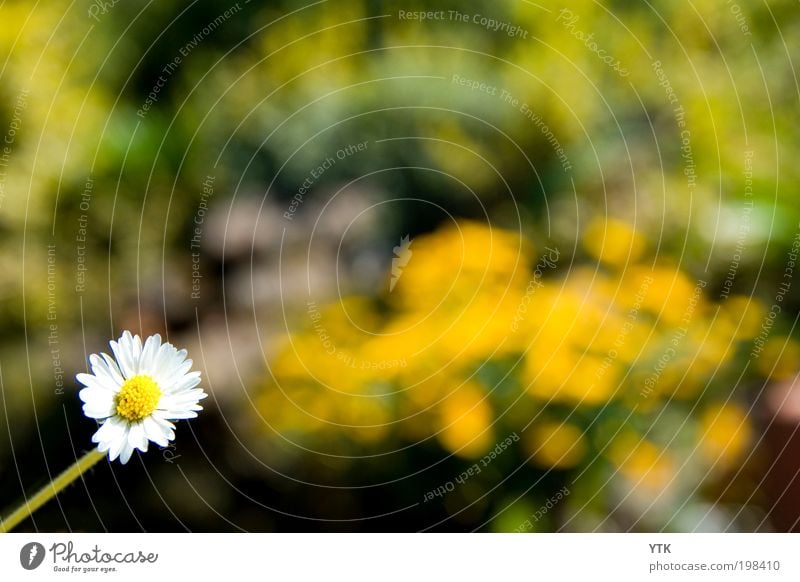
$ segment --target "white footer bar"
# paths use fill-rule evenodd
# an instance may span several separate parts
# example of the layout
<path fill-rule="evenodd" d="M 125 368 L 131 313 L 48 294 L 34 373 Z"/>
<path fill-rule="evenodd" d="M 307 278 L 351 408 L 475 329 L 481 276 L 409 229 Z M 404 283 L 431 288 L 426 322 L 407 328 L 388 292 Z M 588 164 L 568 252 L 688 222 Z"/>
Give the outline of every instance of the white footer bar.
<path fill-rule="evenodd" d="M 800 537 L 786 534 L 242 534 L 10 534 L 0 536 L 0 580 L 84 579 L 125 581 L 166 580 L 168 576 L 182 576 L 181 582 L 213 580 L 317 580 L 351 582 L 453 580 L 457 581 L 576 580 L 581 576 L 613 581 L 672 580 L 800 580 Z"/>

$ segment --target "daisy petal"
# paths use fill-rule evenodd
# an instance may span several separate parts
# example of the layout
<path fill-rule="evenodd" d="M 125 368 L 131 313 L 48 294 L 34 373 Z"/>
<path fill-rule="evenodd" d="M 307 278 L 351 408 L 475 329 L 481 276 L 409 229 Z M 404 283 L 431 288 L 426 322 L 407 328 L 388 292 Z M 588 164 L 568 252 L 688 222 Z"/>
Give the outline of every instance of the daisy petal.
<path fill-rule="evenodd" d="M 100 398 L 97 398 L 86 402 L 83 407 L 83 411 L 86 416 L 90 418 L 99 419 L 109 418 L 116 413 L 116 408 L 113 399 L 104 400 Z"/>
<path fill-rule="evenodd" d="M 145 343 L 138 365 L 138 373 L 153 376 L 153 372 L 155 360 L 161 345 L 161 338 L 159 333 L 148 338 Z"/>
<path fill-rule="evenodd" d="M 128 444 L 132 447 L 138 449 L 143 452 L 147 452 L 148 440 L 145 435 L 145 431 L 141 422 L 138 422 L 131 425 L 128 435 Z"/>
<path fill-rule="evenodd" d="M 172 394 L 189 390 L 193 388 L 199 384 L 201 380 L 201 373 L 196 371 L 187 374 L 177 380 L 167 389 L 165 389 L 165 393 Z"/>
<path fill-rule="evenodd" d="M 80 373 L 76 375 L 76 380 L 88 388 L 96 389 L 110 392 L 112 394 L 116 391 L 116 387 L 110 380 L 96 376 L 84 373 Z"/>
<path fill-rule="evenodd" d="M 164 415 L 164 411 L 156 410 L 152 413 L 151 418 L 163 426 L 166 426 L 174 430 L 176 426 L 170 422 Z"/>
<path fill-rule="evenodd" d="M 117 384 L 122 385 L 124 382 L 124 378 L 120 369 L 117 363 L 110 356 L 105 353 L 101 353 L 100 355 L 108 368 L 108 372 L 112 377 Z"/>
<path fill-rule="evenodd" d="M 178 420 L 196 418 L 197 416 L 197 412 L 183 409 L 181 410 L 166 410 L 166 417 L 172 420 Z"/>
<path fill-rule="evenodd" d="M 171 363 L 177 350 L 169 343 L 161 345 L 154 359 L 152 371 L 152 375 L 154 379 L 159 382 L 162 382 L 171 367 Z"/>
<path fill-rule="evenodd" d="M 129 430 L 129 426 L 126 422 L 122 435 L 118 438 L 116 438 L 110 443 L 109 450 L 109 459 L 113 461 L 115 459 L 120 455 L 122 451 L 127 445 L 128 435 Z"/>
<path fill-rule="evenodd" d="M 104 422 L 93 436 L 92 441 L 96 443 L 109 443 L 120 438 L 124 432 L 126 424 L 125 422 L 120 420 L 118 417 L 112 416 Z"/>
<path fill-rule="evenodd" d="M 89 359 L 93 375 L 110 385 L 118 386 L 125 382 L 117 365 L 108 355 L 102 353 L 102 357 L 92 353 Z"/>
<path fill-rule="evenodd" d="M 186 406 L 187 407 L 197 405 L 198 401 L 206 397 L 206 393 L 199 389 L 192 389 L 180 393 L 163 395 L 160 400 L 158 408 L 161 409 L 172 409 Z"/>
<path fill-rule="evenodd" d="M 119 365 L 122 374 L 124 378 L 128 379 L 136 375 L 136 372 L 134 366 L 134 361 L 129 349 L 120 343 L 112 341 L 109 344 Z"/>
<path fill-rule="evenodd" d="M 174 390 L 174 385 L 190 370 L 193 363 L 191 359 L 185 359 L 181 358 L 181 363 L 177 362 L 178 357 L 175 357 L 168 373 L 162 375 L 161 379 L 157 380 L 166 392 L 170 392 Z"/>
<path fill-rule="evenodd" d="M 128 442 L 124 442 L 121 446 L 119 454 L 119 459 L 121 464 L 127 464 L 132 454 L 134 449 Z"/>
<path fill-rule="evenodd" d="M 145 417 L 142 422 L 143 427 L 146 437 L 151 441 L 162 447 L 168 446 L 170 438 L 169 437 L 171 434 L 174 438 L 174 433 L 167 427 L 161 427 L 152 417 Z"/>

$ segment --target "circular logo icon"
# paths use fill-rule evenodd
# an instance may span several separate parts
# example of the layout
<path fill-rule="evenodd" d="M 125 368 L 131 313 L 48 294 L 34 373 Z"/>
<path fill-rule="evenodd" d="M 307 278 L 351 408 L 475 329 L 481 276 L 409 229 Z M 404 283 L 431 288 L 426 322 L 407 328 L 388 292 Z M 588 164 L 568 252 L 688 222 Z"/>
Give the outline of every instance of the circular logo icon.
<path fill-rule="evenodd" d="M 20 562 L 23 568 L 27 570 L 33 570 L 40 566 L 45 557 L 45 549 L 43 545 L 37 542 L 30 542 L 23 546 L 20 552 Z"/>

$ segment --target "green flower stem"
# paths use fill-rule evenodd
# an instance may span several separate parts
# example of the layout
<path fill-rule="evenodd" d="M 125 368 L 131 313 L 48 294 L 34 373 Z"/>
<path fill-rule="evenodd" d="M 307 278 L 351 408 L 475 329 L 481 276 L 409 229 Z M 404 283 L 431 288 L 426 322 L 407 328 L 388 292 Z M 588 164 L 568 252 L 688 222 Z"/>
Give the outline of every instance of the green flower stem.
<path fill-rule="evenodd" d="M 40 490 L 35 495 L 28 499 L 9 515 L 0 522 L 0 534 L 9 532 L 67 486 L 78 478 L 106 455 L 94 449 L 87 453 Z"/>

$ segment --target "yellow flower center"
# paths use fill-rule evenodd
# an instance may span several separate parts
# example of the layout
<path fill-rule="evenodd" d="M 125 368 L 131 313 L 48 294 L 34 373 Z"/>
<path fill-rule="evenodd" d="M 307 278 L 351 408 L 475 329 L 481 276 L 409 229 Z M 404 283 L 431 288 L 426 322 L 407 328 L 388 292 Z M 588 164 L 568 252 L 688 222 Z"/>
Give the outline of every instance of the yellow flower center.
<path fill-rule="evenodd" d="M 137 375 L 127 380 L 122 386 L 116 397 L 116 410 L 118 415 L 130 421 L 138 421 L 152 413 L 157 406 L 162 393 L 157 383 L 149 375 Z"/>

